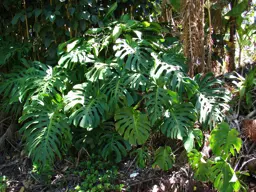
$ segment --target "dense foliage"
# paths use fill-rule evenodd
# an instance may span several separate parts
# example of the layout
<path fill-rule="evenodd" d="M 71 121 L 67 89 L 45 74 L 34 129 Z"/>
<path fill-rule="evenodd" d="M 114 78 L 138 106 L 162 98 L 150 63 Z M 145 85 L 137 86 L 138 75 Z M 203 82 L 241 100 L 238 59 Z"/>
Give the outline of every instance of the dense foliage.
<path fill-rule="evenodd" d="M 147 166 L 168 171 L 175 165 L 176 151 L 185 150 L 196 179 L 206 182 L 212 182 L 216 190 L 223 191 L 235 191 L 244 190 L 243 184 L 239 180 L 239 172 L 233 169 L 232 159 L 240 150 L 242 143 L 237 131 L 231 128 L 225 122 L 231 98 L 230 93 L 213 73 L 195 73 L 203 66 L 208 67 L 208 71 L 214 71 L 205 62 L 204 51 L 197 49 L 194 53 L 196 38 L 187 38 L 195 34 L 196 28 L 187 32 L 183 25 L 183 34 L 173 34 L 180 30 L 181 4 L 176 1 L 137 1 L 131 0 L 121 1 L 73 0 L 62 1 L 54 0 L 46 1 L 38 0 L 33 2 L 25 0 L 16 4 L 17 0 L 5 1 L 0 6 L 0 10 L 10 11 L 0 15 L 0 110 L 20 123 L 19 133 L 27 153 L 39 173 L 49 173 L 55 162 L 72 153 L 85 150 L 88 156 L 95 154 L 89 161 L 80 163 L 75 172 L 82 180 L 75 191 L 121 191 L 123 185 L 116 184 L 117 170 L 98 160 L 102 158 L 113 163 L 120 163 L 125 157 L 132 158 L 141 169 Z M 230 2 L 225 0 L 220 2 L 209 1 L 206 7 L 201 7 L 200 12 L 192 17 L 198 22 L 199 33 L 195 35 L 201 38 L 199 34 L 207 34 L 207 38 L 203 38 L 200 47 L 208 51 L 208 62 L 211 62 L 212 50 L 211 39 L 218 36 L 223 42 L 225 33 L 217 34 L 221 29 L 211 25 L 211 11 L 224 9 Z M 252 109 L 256 70 L 254 69 L 244 78 L 237 74 L 238 78 L 233 76 L 239 93 L 238 103 L 248 111 Z M 248 1 L 243 1 L 221 16 L 221 20 L 230 16 L 230 23 L 225 22 L 232 29 L 232 19 L 236 19 L 234 23 L 243 23 L 242 13 L 248 8 Z M 246 46 L 251 38 L 247 34 L 253 35 L 255 29 L 246 23 L 238 29 L 240 49 Z M 210 132 L 209 146 L 213 153 L 212 157 L 206 157 L 201 151 L 207 144 L 204 132 Z M 204 19 L 195 18 L 204 13 L 207 8 L 209 21 L 204 27 Z M 6 187 L 4 178 L 0 177 L 0 190 Z M 215 60 L 220 59 L 217 42 L 213 50 L 217 52 Z M 170 7 L 173 12 L 162 14 Z M 177 21 L 173 21 L 172 14 L 177 15 Z M 177 37 L 184 36 L 182 43 Z M 187 9 L 191 10 L 190 6 L 183 6 Z M 228 52 L 232 46 L 226 46 Z M 165 20 L 159 25 L 164 16 Z M 7 30 L 2 30 L 4 25 Z M 206 47 L 204 40 L 208 43 Z"/>
<path fill-rule="evenodd" d="M 53 163 L 56 155 L 60 158 L 68 149 L 71 143 L 72 137 L 78 137 L 76 145 L 80 148 L 84 147 L 88 148 L 87 135 L 90 135 L 88 140 L 93 139 L 95 148 L 102 147 L 102 155 L 106 158 L 114 158 L 118 163 L 132 146 L 145 144 L 152 132 L 159 132 L 169 138 L 182 140 L 188 152 L 194 147 L 193 125 L 198 120 L 204 129 L 209 129 L 217 123 L 223 120 L 223 112 L 228 109 L 227 103 L 229 99 L 226 91 L 221 87 L 221 83 L 210 74 L 204 76 L 198 75 L 193 79 L 187 76 L 185 66 L 185 60 L 180 51 L 179 44 L 175 43 L 171 44 L 160 36 L 161 28 L 158 24 L 131 20 L 126 14 L 120 21 L 111 23 L 105 28 L 93 28 L 87 31 L 84 38 L 76 38 L 59 45 L 58 54 L 60 58 L 57 66 L 53 67 L 37 62 L 27 62 L 27 68 L 16 70 L 6 76 L 1 85 L 1 92 L 5 97 L 5 103 L 12 104 L 17 103 L 24 107 L 20 121 L 23 125 L 22 130 L 29 154 L 35 162 L 43 166 Z M 165 169 L 170 168 L 171 163 L 166 167 L 164 162 L 169 160 L 171 151 L 169 147 L 156 150 L 155 164 Z M 84 134 L 73 134 L 72 128 Z M 16 87 L 10 90 L 6 87 Z"/>

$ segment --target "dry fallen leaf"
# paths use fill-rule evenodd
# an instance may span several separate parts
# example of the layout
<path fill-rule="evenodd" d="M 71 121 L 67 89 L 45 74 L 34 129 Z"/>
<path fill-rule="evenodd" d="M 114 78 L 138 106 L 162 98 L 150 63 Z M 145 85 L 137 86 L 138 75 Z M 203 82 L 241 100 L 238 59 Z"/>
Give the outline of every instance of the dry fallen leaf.
<path fill-rule="evenodd" d="M 242 122 L 242 130 L 246 137 L 250 138 L 252 141 L 256 142 L 256 120 L 246 119 L 245 118 Z"/>

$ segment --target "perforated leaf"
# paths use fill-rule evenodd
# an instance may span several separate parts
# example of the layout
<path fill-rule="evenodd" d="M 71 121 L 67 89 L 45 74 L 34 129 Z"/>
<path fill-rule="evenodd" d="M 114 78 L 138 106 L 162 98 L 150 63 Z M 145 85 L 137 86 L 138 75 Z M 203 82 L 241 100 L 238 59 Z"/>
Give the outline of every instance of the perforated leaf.
<path fill-rule="evenodd" d="M 69 92 L 65 98 L 66 107 L 64 108 L 65 112 L 71 113 L 70 117 L 69 115 L 70 122 L 71 122 L 76 126 L 80 126 L 80 127 L 89 129 L 97 127 L 100 123 L 105 117 L 105 113 L 108 109 L 107 103 L 106 100 L 106 96 L 103 94 L 98 94 L 97 89 L 92 84 L 88 83 L 83 83 L 85 84 L 79 84 L 74 86 L 72 90 Z"/>
<path fill-rule="evenodd" d="M 19 121 L 24 124 L 21 129 L 21 132 L 24 133 L 24 137 L 26 140 L 26 147 L 29 153 L 34 162 L 36 162 L 43 167 L 45 165 L 53 163 L 56 155 L 60 158 L 62 153 L 66 151 L 68 147 L 71 143 L 71 132 L 68 124 L 68 120 L 63 111 L 63 104 L 53 100 L 49 97 L 45 97 L 37 98 L 39 97 L 34 97 L 31 103 L 30 103 L 24 107 L 23 114 Z"/>
<path fill-rule="evenodd" d="M 134 144 L 134 145 L 138 144 L 140 145 L 144 143 L 145 143 L 149 136 L 150 128 L 150 124 L 148 119 L 146 115 L 132 108 L 120 108 L 115 115 L 116 124 L 115 125 L 117 131 L 123 136 L 125 140 L 128 140 L 130 144 Z"/>
<path fill-rule="evenodd" d="M 126 86 L 125 86 L 122 78 L 118 78 L 116 77 L 111 80 L 103 86 L 102 91 L 104 93 L 107 95 L 108 99 L 109 106 L 110 106 L 112 110 L 117 109 L 121 107 L 131 106 L 134 102 L 133 98 L 129 92 L 126 88 Z"/>
<path fill-rule="evenodd" d="M 150 46 L 145 46 L 142 41 L 137 40 L 137 41 L 132 40 L 118 39 L 116 40 L 116 44 L 113 48 L 115 52 L 116 50 L 115 57 L 116 57 L 124 61 L 124 67 L 129 70 L 137 72 L 143 71 L 147 71 L 153 66 L 152 57 L 151 58 L 150 53 L 152 50 L 148 47 Z"/>
<path fill-rule="evenodd" d="M 114 159 L 116 163 L 120 162 L 124 156 L 125 157 L 127 155 L 127 151 L 131 149 L 131 147 L 129 143 L 121 137 L 118 133 L 110 132 L 108 133 L 104 133 L 101 137 L 100 139 L 102 147 L 102 156 L 106 159 Z"/>
<path fill-rule="evenodd" d="M 191 129 L 196 119 L 196 113 L 194 108 L 192 104 L 190 103 L 184 103 L 180 104 L 176 104 L 171 107 L 168 112 L 170 114 L 166 114 L 166 116 L 161 127 L 161 129 L 162 133 L 169 137 L 183 140 L 183 138 L 187 136 L 188 130 L 189 129 Z"/>
<path fill-rule="evenodd" d="M 145 99 L 146 106 L 147 112 L 149 115 L 150 120 L 152 124 L 153 125 L 157 120 L 161 119 L 163 115 L 165 110 L 169 107 L 172 101 L 177 99 L 177 93 L 171 91 L 160 87 L 156 86 L 153 86 L 149 93 L 144 97 Z"/>
<path fill-rule="evenodd" d="M 229 109 L 229 105 L 226 104 L 231 100 L 228 90 L 226 90 L 222 87 L 221 86 L 221 81 L 217 79 L 212 75 L 214 74 L 209 73 L 203 77 L 201 74 L 196 75 L 194 79 L 198 85 L 199 86 L 197 95 L 196 108 L 199 114 L 199 120 L 206 128 L 206 126 L 211 128 L 213 127 L 218 123 L 224 120 L 225 115 L 223 113 Z"/>
<path fill-rule="evenodd" d="M 98 80 L 102 80 L 107 78 L 113 74 L 113 73 L 112 69 L 117 67 L 118 65 L 117 63 L 110 61 L 112 60 L 107 60 L 106 62 L 102 62 L 98 61 L 94 62 L 94 65 L 89 70 L 86 74 L 87 79 L 90 81 L 94 82 Z"/>
<path fill-rule="evenodd" d="M 212 162 L 210 161 L 205 161 L 201 153 L 194 149 L 189 153 L 188 154 L 188 158 L 191 166 L 195 172 L 195 178 L 201 181 L 208 181 L 210 178 L 210 174 L 209 170 L 211 167 Z"/>

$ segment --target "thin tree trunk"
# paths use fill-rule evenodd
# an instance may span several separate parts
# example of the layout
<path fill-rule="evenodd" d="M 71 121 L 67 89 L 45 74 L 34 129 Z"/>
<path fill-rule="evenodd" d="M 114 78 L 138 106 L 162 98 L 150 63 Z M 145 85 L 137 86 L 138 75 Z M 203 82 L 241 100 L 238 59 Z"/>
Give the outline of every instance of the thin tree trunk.
<path fill-rule="evenodd" d="M 229 47 L 230 45 L 228 54 L 229 58 L 228 64 L 227 71 L 230 72 L 234 70 L 235 70 L 235 50 L 236 46 L 235 48 L 236 40 L 236 18 L 232 16 L 231 16 L 229 21 L 230 25 L 230 32 Z M 231 3 L 231 9 L 233 9 L 237 3 L 237 0 L 233 0 Z"/>
<path fill-rule="evenodd" d="M 211 16 L 211 12 L 210 8 L 211 10 L 210 0 L 207 1 L 208 6 L 207 4 L 208 8 L 207 6 L 208 14 L 209 27 L 208 42 L 208 49 L 207 64 L 207 72 L 211 72 L 212 70 L 212 37 L 211 39 L 212 31 L 212 23 Z"/>

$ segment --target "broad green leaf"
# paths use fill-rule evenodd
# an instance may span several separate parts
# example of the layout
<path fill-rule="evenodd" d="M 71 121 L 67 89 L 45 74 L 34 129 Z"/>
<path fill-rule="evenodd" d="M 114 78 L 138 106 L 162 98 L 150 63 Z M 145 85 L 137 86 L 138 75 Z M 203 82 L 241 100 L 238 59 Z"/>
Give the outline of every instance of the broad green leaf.
<path fill-rule="evenodd" d="M 173 156 L 171 148 L 168 146 L 164 146 L 166 147 L 160 147 L 156 150 L 155 154 L 154 161 L 153 165 L 152 165 L 154 168 L 159 167 L 163 170 L 167 171 L 167 170 L 171 169 L 174 163 L 174 156 Z"/>
<path fill-rule="evenodd" d="M 118 3 L 116 2 L 112 5 L 111 5 L 106 14 L 103 20 L 106 21 L 107 21 L 107 20 L 113 13 L 117 8 L 118 7 Z"/>
<path fill-rule="evenodd" d="M 210 168 L 211 178 L 210 177 L 212 183 L 213 182 L 216 189 L 221 192 L 234 192 L 234 191 L 238 192 L 241 186 L 241 185 L 237 178 L 236 174 L 230 165 L 230 164 L 222 160 L 220 160 L 213 164 L 214 165 Z"/>
<path fill-rule="evenodd" d="M 229 153 L 230 153 L 234 156 L 236 151 L 237 153 L 240 151 L 242 144 L 242 140 L 237 136 L 239 135 L 238 131 L 234 129 L 230 129 L 229 125 L 226 123 L 220 123 L 212 132 L 210 138 L 210 146 L 212 150 L 215 155 L 220 156 L 224 159 L 226 159 L 229 157 Z"/>
<path fill-rule="evenodd" d="M 108 109 L 107 103 L 106 100 L 106 96 L 103 94 L 98 94 L 97 92 L 97 88 L 94 88 L 92 84 L 88 83 L 83 83 L 85 84 L 79 84 L 74 86 L 72 90 L 69 92 L 65 98 L 65 101 L 66 105 L 64 109 L 66 113 L 71 113 L 69 117 L 70 122 L 74 123 L 73 124 L 73 125 L 88 129 L 89 130 L 93 128 L 96 128 L 105 117 L 105 114 Z"/>
<path fill-rule="evenodd" d="M 116 112 L 115 117 L 116 124 L 115 125 L 117 131 L 123 136 L 125 140 L 128 140 L 130 144 L 134 144 L 135 145 L 139 144 L 140 145 L 145 143 L 149 136 L 150 128 L 150 124 L 148 119 L 146 115 L 132 108 L 121 108 Z"/>
<path fill-rule="evenodd" d="M 109 133 L 104 133 L 100 138 L 101 143 L 102 147 L 102 153 L 103 158 L 108 159 L 114 159 L 116 163 L 120 162 L 124 156 L 125 157 L 127 155 L 127 151 L 131 149 L 131 147 L 129 143 L 121 137 L 118 133 L 111 132 Z"/>
<path fill-rule="evenodd" d="M 169 137 L 183 140 L 184 137 L 187 137 L 189 129 L 191 129 L 193 126 L 196 119 L 196 115 L 195 110 L 192 104 L 190 103 L 183 103 L 181 104 L 174 104 L 169 110 L 165 117 L 161 126 L 161 129 L 162 133 Z"/>
<path fill-rule="evenodd" d="M 165 110 L 169 107 L 171 103 L 173 98 L 168 94 L 168 90 L 167 90 L 156 85 L 155 87 L 153 86 L 149 93 L 144 97 L 145 99 L 146 106 L 147 112 L 149 115 L 150 120 L 152 125 L 158 120 L 162 118 L 163 115 Z"/>
<path fill-rule="evenodd" d="M 191 129 L 188 133 L 187 137 L 184 138 L 184 147 L 188 153 L 189 152 L 193 150 L 192 149 L 194 148 L 194 141 L 195 137 L 192 130 Z"/>
<path fill-rule="evenodd" d="M 19 121 L 24 123 L 20 131 L 24 134 L 23 136 L 26 140 L 25 144 L 30 156 L 34 162 L 38 163 L 43 170 L 45 165 L 54 163 L 57 154 L 60 159 L 62 153 L 66 151 L 71 143 L 71 131 L 68 124 L 68 119 L 63 112 L 63 104 L 53 100 L 47 95 L 44 97 L 34 97 L 31 102 L 25 105 L 23 113 Z"/>
<path fill-rule="evenodd" d="M 209 171 L 210 167 L 211 169 L 212 162 L 208 160 L 209 161 L 205 161 L 201 153 L 199 152 L 195 149 L 194 149 L 190 151 L 192 152 L 187 153 L 189 154 L 188 155 L 189 162 L 191 166 L 195 172 L 195 178 L 201 181 L 208 181 L 210 179 L 211 175 L 211 173 Z"/>

